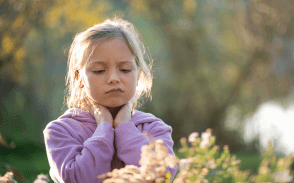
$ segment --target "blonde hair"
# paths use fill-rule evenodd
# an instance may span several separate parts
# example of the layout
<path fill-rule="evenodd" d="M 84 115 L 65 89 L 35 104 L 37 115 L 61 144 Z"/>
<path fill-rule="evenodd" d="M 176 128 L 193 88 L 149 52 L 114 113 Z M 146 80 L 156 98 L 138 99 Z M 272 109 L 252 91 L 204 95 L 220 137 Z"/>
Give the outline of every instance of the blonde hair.
<path fill-rule="evenodd" d="M 87 96 L 85 89 L 80 87 L 82 84 L 82 77 L 80 77 L 79 71 L 85 66 L 90 56 L 87 54 L 90 50 L 92 55 L 95 45 L 93 49 L 92 45 L 97 44 L 100 40 L 104 39 L 117 38 L 122 38 L 127 44 L 135 57 L 135 61 L 137 66 L 141 71 L 139 76 L 138 85 L 134 96 L 131 100 L 131 109 L 134 110 L 137 105 L 137 102 L 140 97 L 144 95 L 151 98 L 152 76 L 151 70 L 152 64 L 152 59 L 147 54 L 147 58 L 149 61 L 149 65 L 147 65 L 144 59 L 146 52 L 144 45 L 139 37 L 139 34 L 137 30 L 134 25 L 127 21 L 115 17 L 113 20 L 107 19 L 103 23 L 97 24 L 83 32 L 76 34 L 76 35 L 72 44 L 69 51 L 68 64 L 68 70 L 66 79 L 67 93 L 66 97 L 67 99 L 67 104 L 68 108 L 78 108 L 89 112 L 87 107 L 90 101 Z"/>

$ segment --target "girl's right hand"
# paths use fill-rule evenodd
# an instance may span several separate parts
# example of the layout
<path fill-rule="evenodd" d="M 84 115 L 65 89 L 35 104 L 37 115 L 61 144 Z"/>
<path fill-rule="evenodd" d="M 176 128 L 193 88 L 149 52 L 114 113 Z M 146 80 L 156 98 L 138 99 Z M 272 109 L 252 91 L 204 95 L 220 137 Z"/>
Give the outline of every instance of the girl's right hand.
<path fill-rule="evenodd" d="M 89 111 L 91 115 L 95 118 L 97 125 L 97 126 L 104 122 L 107 122 L 112 124 L 113 127 L 113 119 L 111 114 L 109 110 L 105 107 L 99 104 L 92 102 L 91 102 Z"/>
<path fill-rule="evenodd" d="M 113 119 L 111 114 L 109 110 L 105 107 L 99 104 L 95 104 L 96 107 L 94 107 L 94 117 L 96 121 L 97 125 L 97 126 L 102 123 L 104 122 L 108 122 L 109 123 L 113 126 Z"/>

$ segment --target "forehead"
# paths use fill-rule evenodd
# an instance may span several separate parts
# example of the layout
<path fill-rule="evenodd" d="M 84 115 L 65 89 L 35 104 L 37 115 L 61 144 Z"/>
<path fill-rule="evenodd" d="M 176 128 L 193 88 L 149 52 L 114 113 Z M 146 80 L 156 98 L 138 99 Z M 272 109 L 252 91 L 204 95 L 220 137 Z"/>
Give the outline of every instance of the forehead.
<path fill-rule="evenodd" d="M 96 41 L 91 44 L 88 49 L 86 55 L 87 63 L 102 62 L 114 61 L 121 62 L 135 62 L 135 56 L 134 56 L 132 51 L 126 42 L 121 38 L 108 38 L 110 39 L 105 39 Z"/>

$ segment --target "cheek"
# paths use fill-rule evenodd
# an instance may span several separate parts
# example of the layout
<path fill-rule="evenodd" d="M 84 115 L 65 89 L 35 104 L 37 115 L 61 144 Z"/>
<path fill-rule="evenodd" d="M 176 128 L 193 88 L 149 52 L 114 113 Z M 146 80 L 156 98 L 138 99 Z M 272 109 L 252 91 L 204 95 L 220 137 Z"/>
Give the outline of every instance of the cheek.
<path fill-rule="evenodd" d="M 97 97 L 96 95 L 100 93 L 103 86 L 101 83 L 101 81 L 97 79 L 94 75 L 90 74 L 88 74 L 84 79 L 85 84 L 86 88 L 86 92 L 88 96 L 95 97 L 93 98 Z"/>
<path fill-rule="evenodd" d="M 96 78 L 94 77 L 88 79 L 89 87 L 89 88 L 92 92 L 101 90 L 103 87 L 104 87 L 102 82 Z"/>
<path fill-rule="evenodd" d="M 138 80 L 137 73 L 133 73 L 131 77 L 128 78 L 129 82 L 130 80 L 129 85 L 131 85 L 131 87 L 136 87 L 138 82 L 137 83 Z"/>
<path fill-rule="evenodd" d="M 138 85 L 138 80 L 136 76 L 134 76 L 132 80 L 132 82 L 130 87 L 132 90 L 133 95 L 136 91 L 136 89 Z"/>

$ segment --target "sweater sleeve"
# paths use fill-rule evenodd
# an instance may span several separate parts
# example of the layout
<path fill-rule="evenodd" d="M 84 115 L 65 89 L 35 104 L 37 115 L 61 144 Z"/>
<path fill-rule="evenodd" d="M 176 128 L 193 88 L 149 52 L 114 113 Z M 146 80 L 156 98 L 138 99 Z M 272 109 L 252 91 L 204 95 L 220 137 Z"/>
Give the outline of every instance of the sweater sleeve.
<path fill-rule="evenodd" d="M 119 158 L 127 165 L 134 165 L 140 167 L 139 163 L 141 156 L 141 147 L 150 143 L 150 140 L 137 129 L 133 122 L 129 122 L 122 124 L 115 129 L 114 128 L 115 137 L 115 141 L 117 148 L 117 153 Z M 168 148 L 170 154 L 175 155 L 173 151 L 173 145 L 174 143 L 171 136 L 172 128 L 161 121 L 154 121 L 156 122 L 148 123 L 144 123 L 144 129 L 146 129 L 146 132 L 156 139 L 161 139 L 164 141 L 164 145 Z M 177 166 L 167 169 L 171 172 L 173 179 L 177 170 Z"/>
<path fill-rule="evenodd" d="M 97 127 L 92 136 L 83 142 L 79 139 L 73 137 L 74 135 L 73 129 L 69 129 L 58 123 L 53 122 L 44 129 L 43 134 L 44 132 L 46 151 L 50 167 L 50 176 L 54 182 L 67 183 L 87 182 L 88 183 L 101 182 L 104 180 L 96 178 L 97 176 L 111 171 L 111 163 L 114 152 L 113 142 L 114 136 L 114 130 L 110 123 L 104 122 Z"/>

